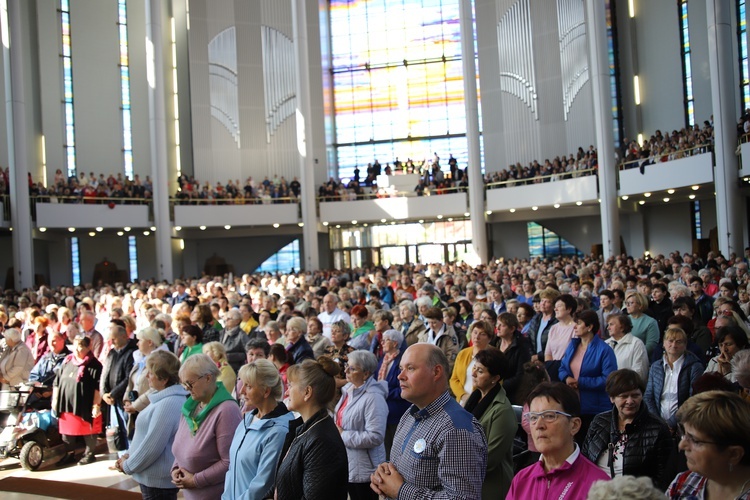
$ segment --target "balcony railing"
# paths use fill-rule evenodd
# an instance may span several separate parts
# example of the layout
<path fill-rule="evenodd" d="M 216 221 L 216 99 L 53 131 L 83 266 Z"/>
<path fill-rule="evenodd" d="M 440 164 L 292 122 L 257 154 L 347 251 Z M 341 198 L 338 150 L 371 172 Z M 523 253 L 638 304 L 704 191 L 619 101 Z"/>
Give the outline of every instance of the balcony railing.
<path fill-rule="evenodd" d="M 647 165 L 656 165 L 688 157 L 713 151 L 713 144 L 704 144 L 702 145 L 663 154 L 651 155 L 647 158 L 642 158 L 625 162 L 621 162 L 619 165 L 619 171 L 635 168 L 639 168 L 642 163 L 647 160 L 651 163 Z M 660 161 L 652 161 L 652 157 L 657 159 Z"/>
<path fill-rule="evenodd" d="M 597 168 L 592 168 L 588 169 L 569 172 L 559 173 L 543 176 L 539 176 L 521 179 L 511 179 L 506 181 L 494 182 L 486 184 L 486 189 L 493 189 L 509 187 L 524 186 L 558 181 L 561 180 L 583 177 L 589 175 L 595 175 L 597 171 Z"/>

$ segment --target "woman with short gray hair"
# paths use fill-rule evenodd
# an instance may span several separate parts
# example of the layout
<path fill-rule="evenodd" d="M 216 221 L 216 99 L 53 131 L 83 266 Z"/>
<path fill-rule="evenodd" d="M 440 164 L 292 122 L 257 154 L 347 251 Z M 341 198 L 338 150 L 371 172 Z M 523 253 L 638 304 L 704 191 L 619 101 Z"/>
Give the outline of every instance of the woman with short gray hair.
<path fill-rule="evenodd" d="M 175 459 L 171 472 L 173 483 L 183 491 L 186 500 L 221 497 L 224 481 L 229 465 L 229 449 L 235 431 L 241 420 L 240 408 L 221 382 L 217 381 L 220 372 L 216 364 L 206 354 L 195 354 L 185 360 L 179 371 L 180 380 L 190 396 L 182 407 L 182 416 L 172 449 Z"/>
<path fill-rule="evenodd" d="M 369 499 L 376 499 L 377 495 L 370 488 L 370 476 L 378 465 L 386 460 L 384 443 L 388 413 L 386 398 L 388 391 L 386 383 L 378 380 L 373 375 L 377 367 L 377 359 L 374 354 L 368 351 L 359 350 L 350 353 L 346 373 L 347 383 L 342 390 L 342 395 L 335 409 L 335 420 L 346 448 L 349 465 L 349 478 L 348 491 L 350 500 Z"/>
<path fill-rule="evenodd" d="M 388 390 L 386 401 L 388 408 L 385 439 L 386 460 L 390 460 L 390 450 L 398 424 L 402 416 L 411 404 L 402 398 L 400 384 L 398 377 L 400 373 L 400 362 L 403 354 L 402 349 L 404 342 L 404 335 L 397 330 L 389 329 L 382 334 L 381 343 L 383 354 L 379 360 L 376 373 L 378 381 L 383 381 L 387 384 Z"/>
<path fill-rule="evenodd" d="M 20 385 L 23 382 L 28 381 L 31 370 L 34 366 L 34 357 L 30 349 L 22 340 L 21 332 L 13 327 L 4 332 L 6 347 L 0 358 L 0 383 L 2 383 L 3 389 Z"/>

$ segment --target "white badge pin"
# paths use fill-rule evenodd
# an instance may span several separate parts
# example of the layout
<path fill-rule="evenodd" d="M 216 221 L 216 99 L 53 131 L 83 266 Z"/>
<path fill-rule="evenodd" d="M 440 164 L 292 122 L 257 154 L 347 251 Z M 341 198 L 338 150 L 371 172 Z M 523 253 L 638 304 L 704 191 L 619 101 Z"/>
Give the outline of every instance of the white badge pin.
<path fill-rule="evenodd" d="M 425 450 L 426 446 L 426 442 L 425 440 L 420 438 L 415 443 L 413 449 L 415 453 L 421 453 Z"/>

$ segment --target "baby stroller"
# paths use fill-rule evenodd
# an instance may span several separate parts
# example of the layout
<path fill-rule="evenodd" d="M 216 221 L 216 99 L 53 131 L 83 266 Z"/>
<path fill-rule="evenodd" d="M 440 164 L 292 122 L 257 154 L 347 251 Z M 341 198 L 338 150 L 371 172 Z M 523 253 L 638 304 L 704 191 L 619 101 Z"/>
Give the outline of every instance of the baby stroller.
<path fill-rule="evenodd" d="M 0 458 L 14 457 L 19 459 L 21 464 L 25 469 L 33 471 L 38 469 L 45 459 L 61 456 L 65 453 L 65 445 L 58 430 L 57 421 L 48 410 L 37 411 L 32 405 L 39 402 L 39 395 L 45 392 L 49 392 L 49 388 L 22 386 L 16 389 L 0 391 L 0 452 Z"/>

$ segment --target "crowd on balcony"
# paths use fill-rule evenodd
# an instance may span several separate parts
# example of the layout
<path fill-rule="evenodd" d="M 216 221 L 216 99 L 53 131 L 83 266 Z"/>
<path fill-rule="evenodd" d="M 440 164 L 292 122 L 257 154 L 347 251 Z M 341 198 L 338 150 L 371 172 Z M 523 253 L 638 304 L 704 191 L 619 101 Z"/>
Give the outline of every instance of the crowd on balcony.
<path fill-rule="evenodd" d="M 137 173 L 132 180 L 125 177 L 122 173 L 106 175 L 101 172 L 98 176 L 92 171 L 88 175 L 83 171 L 77 176 L 66 177 L 61 170 L 57 169 L 53 181 L 46 187 L 43 182 L 35 182 L 29 172 L 28 176 L 29 192 L 32 197 L 44 202 L 102 204 L 114 203 L 119 204 L 134 204 L 147 203 L 153 198 L 153 186 L 149 175 L 143 181 Z M 7 189 L 7 175 L 3 175 L 3 181 Z"/>
<path fill-rule="evenodd" d="M 4 292 L 0 301 L 0 382 L 5 390 L 26 384 L 55 387 L 46 403 L 68 446 L 59 466 L 79 460 L 81 466 L 109 457 L 96 455 L 96 439 L 106 425 L 119 454 L 111 467 L 135 478 L 145 496 L 200 498 L 371 498 L 370 490 L 389 497 L 442 495 L 452 498 L 532 498 L 535 485 L 558 496 L 611 499 L 614 489 L 630 498 L 684 498 L 715 488 L 712 498 L 747 498 L 750 475 L 750 353 L 748 248 L 743 256 L 680 254 L 602 259 L 595 257 L 492 259 L 488 265 L 472 267 L 463 262 L 203 278 L 171 283 L 147 281 Z M 77 437 L 86 438 L 86 454 L 77 458 Z M 524 444 L 513 441 L 522 429 L 529 434 Z M 510 404 L 525 407 L 519 421 Z"/>
<path fill-rule="evenodd" d="M 282 176 L 274 175 L 272 179 L 267 176 L 258 183 L 251 176 L 242 184 L 239 179 L 234 181 L 230 179 L 224 184 L 217 182 L 214 186 L 207 181 L 202 184 L 192 176 L 183 175 L 178 178 L 178 187 L 175 198 L 177 204 L 215 204 L 219 205 L 240 204 L 262 204 L 295 203 L 299 200 L 301 192 L 301 185 L 296 176 L 289 182 Z"/>
<path fill-rule="evenodd" d="M 489 188 L 506 187 L 535 184 L 555 181 L 565 178 L 582 176 L 595 174 L 597 166 L 597 152 L 592 144 L 586 151 L 580 146 L 575 154 L 564 155 L 556 157 L 552 160 L 546 159 L 542 165 L 536 160 L 525 166 L 518 163 L 500 171 L 485 174 L 485 183 L 490 184 Z"/>
<path fill-rule="evenodd" d="M 670 161 L 712 151 L 714 139 L 712 122 L 704 121 L 703 126 L 697 125 L 670 132 L 658 130 L 641 144 L 637 141 L 624 138 L 621 153 L 623 169 L 639 168 L 643 173 L 646 166 Z"/>

